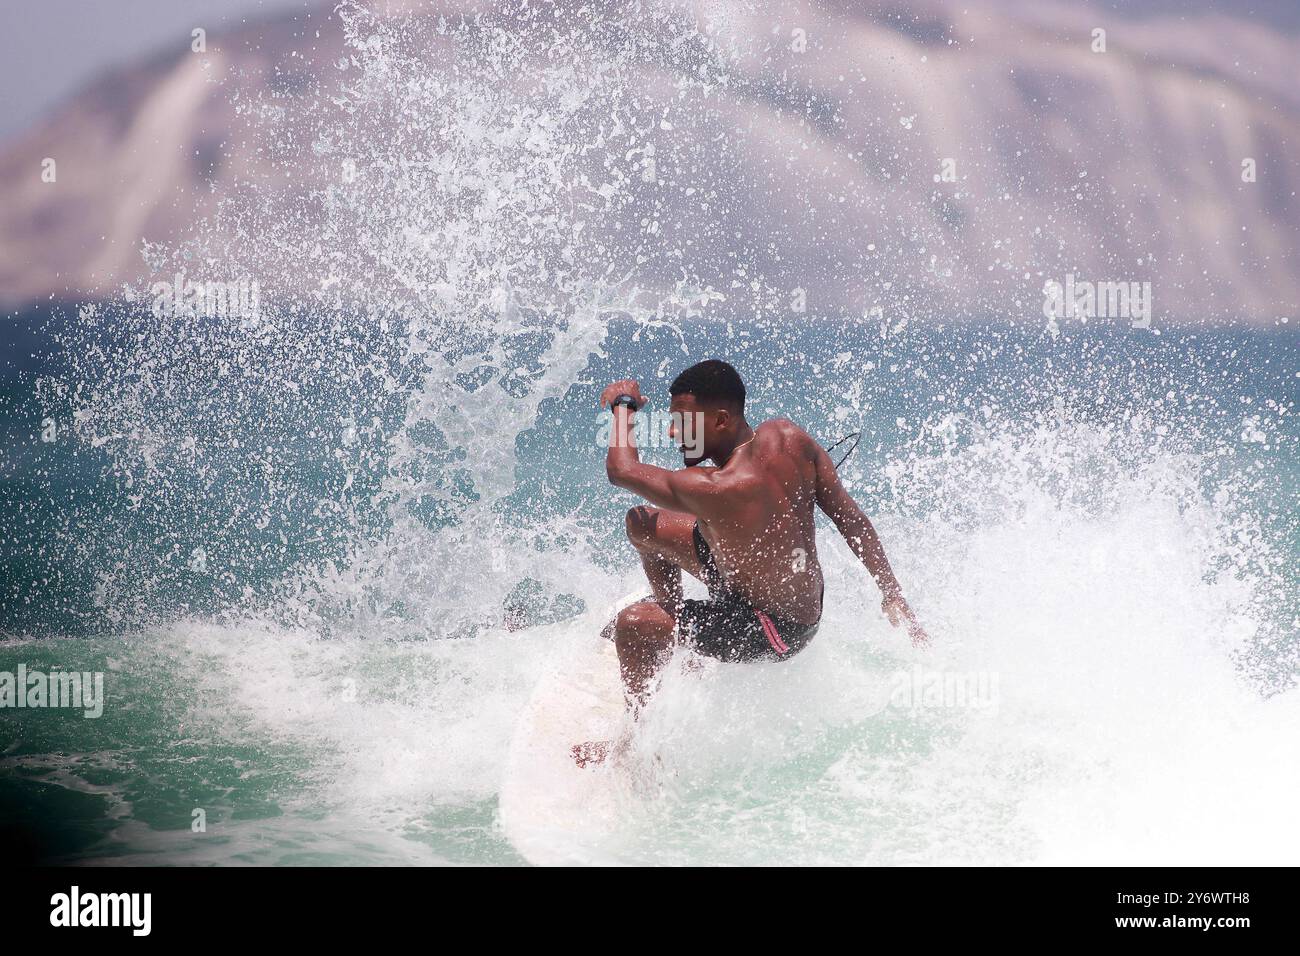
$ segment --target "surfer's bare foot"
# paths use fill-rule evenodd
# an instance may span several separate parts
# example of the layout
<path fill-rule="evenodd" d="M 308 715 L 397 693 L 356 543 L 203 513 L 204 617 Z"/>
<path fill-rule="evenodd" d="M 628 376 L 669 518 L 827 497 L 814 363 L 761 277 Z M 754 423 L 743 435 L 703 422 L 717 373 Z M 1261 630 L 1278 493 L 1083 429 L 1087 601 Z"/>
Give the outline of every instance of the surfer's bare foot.
<path fill-rule="evenodd" d="M 612 741 L 590 741 L 574 745 L 571 749 L 571 755 L 579 768 L 584 768 L 590 764 L 594 765 L 603 763 L 608 755 Z"/>

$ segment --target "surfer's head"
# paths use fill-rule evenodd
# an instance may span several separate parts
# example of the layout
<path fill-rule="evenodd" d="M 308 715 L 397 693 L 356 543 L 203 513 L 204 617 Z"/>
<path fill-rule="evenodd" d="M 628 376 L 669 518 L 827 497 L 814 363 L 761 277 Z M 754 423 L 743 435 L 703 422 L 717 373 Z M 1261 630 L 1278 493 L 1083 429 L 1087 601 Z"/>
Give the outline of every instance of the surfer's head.
<path fill-rule="evenodd" d="M 708 459 L 725 460 L 740 442 L 739 434 L 749 428 L 744 417 L 745 387 L 736 369 L 728 363 L 719 359 L 711 359 L 693 365 L 679 374 L 670 386 L 672 421 L 669 434 L 676 442 L 688 468 Z"/>

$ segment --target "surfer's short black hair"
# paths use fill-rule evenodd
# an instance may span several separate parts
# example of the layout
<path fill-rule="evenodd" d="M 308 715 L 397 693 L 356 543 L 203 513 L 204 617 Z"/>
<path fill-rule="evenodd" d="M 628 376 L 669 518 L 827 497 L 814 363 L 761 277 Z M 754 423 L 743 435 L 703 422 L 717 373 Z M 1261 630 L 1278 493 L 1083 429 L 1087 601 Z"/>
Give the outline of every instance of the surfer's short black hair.
<path fill-rule="evenodd" d="M 696 364 L 681 372 L 670 385 L 669 391 L 670 397 L 688 393 L 701 402 L 718 402 L 732 407 L 743 413 L 746 396 L 746 389 L 737 370 L 731 364 L 719 359 L 710 359 Z"/>

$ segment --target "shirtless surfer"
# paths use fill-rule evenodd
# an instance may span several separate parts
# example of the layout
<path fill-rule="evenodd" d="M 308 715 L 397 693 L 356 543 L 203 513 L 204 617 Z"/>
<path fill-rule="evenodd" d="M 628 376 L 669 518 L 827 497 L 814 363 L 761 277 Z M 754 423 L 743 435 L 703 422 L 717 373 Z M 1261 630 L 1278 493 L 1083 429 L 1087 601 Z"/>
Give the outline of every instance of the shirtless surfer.
<path fill-rule="evenodd" d="M 894 626 L 905 625 L 916 647 L 929 641 L 904 597 L 872 524 L 840 483 L 834 463 L 824 449 L 792 421 L 777 418 L 752 428 L 744 417 L 745 387 L 735 368 L 716 358 L 685 369 L 670 386 L 671 436 L 683 453 L 685 468 L 674 471 L 641 462 L 630 436 L 634 415 L 646 402 L 635 380 L 619 380 L 604 388 L 599 404 L 613 409 L 613 423 L 606 465 L 609 481 L 648 500 L 626 513 L 627 536 L 640 555 L 654 597 L 620 610 L 611 627 L 630 708 L 645 703 L 656 671 L 668 660 L 676 643 L 686 643 L 698 653 L 726 661 L 783 661 L 808 645 L 820 625 L 824 584 L 816 549 L 814 505 L 822 509 L 877 582 L 883 594 L 882 609 Z M 572 755 L 580 766 L 604 759 L 607 742 L 575 745 Z M 708 586 L 709 600 L 683 599 L 681 571 L 685 570 Z"/>

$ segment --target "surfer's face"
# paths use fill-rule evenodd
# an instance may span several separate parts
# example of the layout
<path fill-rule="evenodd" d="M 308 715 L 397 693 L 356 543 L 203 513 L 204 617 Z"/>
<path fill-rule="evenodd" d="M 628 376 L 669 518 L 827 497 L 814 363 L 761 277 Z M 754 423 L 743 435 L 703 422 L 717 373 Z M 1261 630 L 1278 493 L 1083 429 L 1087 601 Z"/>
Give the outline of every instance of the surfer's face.
<path fill-rule="evenodd" d="M 669 436 L 677 446 L 687 467 L 695 466 L 714 456 L 715 452 L 726 447 L 726 437 L 736 420 L 730 412 L 724 409 L 706 408 L 700 405 L 692 394 L 675 395 L 670 405 L 671 419 L 669 427 Z"/>

